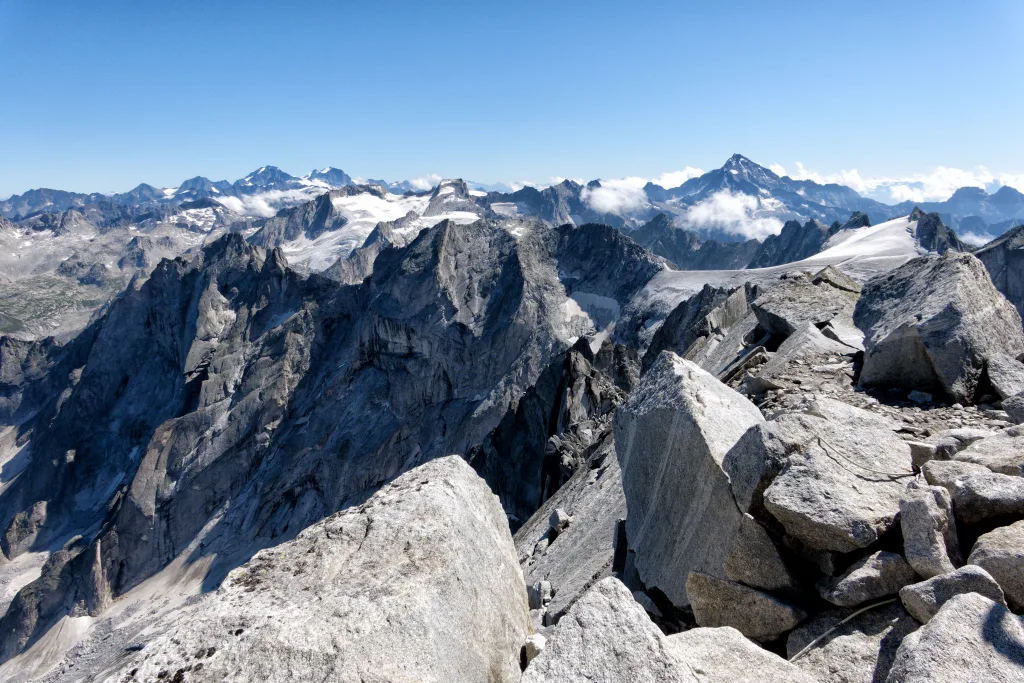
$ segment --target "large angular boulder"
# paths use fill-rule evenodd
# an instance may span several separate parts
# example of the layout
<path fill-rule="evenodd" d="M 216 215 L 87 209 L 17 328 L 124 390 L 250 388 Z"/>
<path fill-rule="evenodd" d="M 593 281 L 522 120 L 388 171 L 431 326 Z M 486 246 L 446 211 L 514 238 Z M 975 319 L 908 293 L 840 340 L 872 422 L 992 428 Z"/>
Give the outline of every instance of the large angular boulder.
<path fill-rule="evenodd" d="M 764 505 L 768 512 L 782 523 L 786 532 L 815 549 L 842 552 L 849 552 L 868 546 L 896 522 L 905 479 L 912 477 L 910 447 L 894 434 L 891 423 L 868 412 L 831 399 L 816 400 L 806 414 L 791 414 L 785 424 L 778 420 L 779 428 L 791 432 L 788 441 L 801 443 L 803 447 L 788 456 L 787 464 L 764 492 Z M 735 455 L 727 459 L 727 471 L 742 472 L 758 467 L 746 463 L 757 462 L 756 449 L 752 448 L 742 464 Z M 753 478 L 743 475 L 743 482 Z"/>
<path fill-rule="evenodd" d="M 977 565 L 985 570 L 996 580 L 1003 591 L 1010 606 L 1017 610 L 1024 609 L 1024 519 L 1008 526 L 998 528 L 979 537 L 973 548 L 968 560 L 969 564 Z"/>
<path fill-rule="evenodd" d="M 898 386 L 908 389 L 943 393 L 960 402 L 973 402 L 988 359 L 998 353 L 1015 357 L 1024 352 L 1024 334 L 1018 312 L 994 287 L 983 264 L 970 254 L 951 251 L 940 257 L 921 257 L 866 283 L 854 313 L 855 322 L 865 333 L 865 357 L 859 381 L 862 386 Z"/>
<path fill-rule="evenodd" d="M 879 551 L 857 561 L 842 576 L 825 579 L 819 588 L 822 597 L 836 606 L 849 607 L 897 594 L 901 588 L 914 581 L 914 571 L 901 555 L 885 551 Z"/>
<path fill-rule="evenodd" d="M 700 682 L 671 644 L 619 580 L 609 576 L 595 584 L 570 609 L 566 617 L 551 631 L 545 649 L 532 660 L 522 675 L 522 683 L 613 683 L 624 681 L 635 683 L 696 683 Z"/>
<path fill-rule="evenodd" d="M 995 472 L 1003 474 L 1024 477 L 1024 428 L 1015 426 L 989 437 L 975 441 L 952 457 L 957 460 L 982 465 Z"/>
<path fill-rule="evenodd" d="M 758 646 L 731 627 L 692 629 L 670 636 L 668 640 L 679 655 L 691 668 L 701 683 L 816 683 L 817 679 L 775 654 Z"/>
<path fill-rule="evenodd" d="M 816 284 L 803 275 L 791 275 L 783 278 L 766 289 L 751 305 L 762 328 L 771 334 L 786 337 L 809 324 L 820 325 L 834 319 L 850 319 L 857 301 L 858 294 L 835 286 L 823 279 Z"/>
<path fill-rule="evenodd" d="M 110 680 L 273 681 L 315 680 L 348 681 L 374 680 L 519 681 L 521 647 L 530 632 L 526 593 L 505 517 L 496 497 L 461 458 L 453 456 L 431 461 L 395 479 L 364 503 L 331 516 L 301 532 L 294 540 L 262 551 L 229 575 L 220 588 L 182 615 L 168 631 L 148 642 L 142 651 L 128 655 Z"/>
<path fill-rule="evenodd" d="M 687 606 L 686 576 L 693 570 L 724 577 L 725 559 L 742 519 L 730 489 L 729 478 L 721 467 L 723 457 L 747 429 L 764 421 L 759 410 L 749 401 L 694 364 L 665 351 L 643 377 L 628 401 L 617 410 L 614 420 L 614 435 L 627 504 L 626 535 L 639 577 L 648 588 L 658 588 L 677 606 Z"/>
<path fill-rule="evenodd" d="M 981 465 L 957 460 L 949 461 L 932 460 L 926 463 L 922 471 L 928 483 L 946 488 L 952 499 L 955 518 L 962 524 L 971 525 L 990 519 L 1024 516 L 1024 478 L 996 473 Z"/>
<path fill-rule="evenodd" d="M 1024 391 L 1024 364 L 1014 358 L 1002 353 L 996 353 L 988 357 L 986 369 L 992 387 L 1001 399 L 1006 399 Z"/>
<path fill-rule="evenodd" d="M 901 589 L 899 594 L 901 602 L 910 614 L 921 623 L 927 623 L 945 603 L 957 595 L 974 592 L 982 595 L 1000 604 L 1005 606 L 1005 596 L 999 585 L 989 573 L 979 566 L 969 564 L 950 573 L 933 577 L 928 580 L 906 586 Z"/>
<path fill-rule="evenodd" d="M 928 578 L 953 571 L 961 562 L 959 547 L 953 515 L 951 498 L 947 490 L 938 486 L 930 486 L 914 481 L 907 488 L 900 500 L 900 518 L 906 558 L 910 565 L 922 577 Z"/>
<path fill-rule="evenodd" d="M 799 589 L 799 581 L 783 560 L 778 548 L 766 529 L 749 514 L 744 513 L 737 533 L 725 561 L 725 571 L 728 578 L 751 587 L 772 591 L 795 591 Z"/>
<path fill-rule="evenodd" d="M 885 680 L 903 638 L 918 628 L 919 624 L 898 604 L 886 604 L 856 614 L 854 609 L 838 609 L 822 612 L 809 619 L 791 632 L 787 639 L 786 650 L 790 661 L 822 683 L 875 683 Z"/>
<path fill-rule="evenodd" d="M 1014 425 L 1019 425 L 1024 422 L 1024 391 L 1009 397 L 1002 401 L 1002 408 L 1007 414 L 1008 418 Z"/>
<path fill-rule="evenodd" d="M 963 683 L 967 681 L 998 681 L 1006 683 L 1024 681 L 1024 628 L 1020 619 L 1003 606 L 977 593 L 968 593 L 952 597 L 925 626 L 904 638 L 888 676 L 887 683 Z"/>
<path fill-rule="evenodd" d="M 776 597 L 735 582 L 720 579 L 704 574 L 694 572 L 689 575 L 686 586 L 696 622 L 699 626 L 716 627 L 731 626 L 749 638 L 760 641 L 774 640 L 792 629 L 806 617 L 805 611 Z"/>

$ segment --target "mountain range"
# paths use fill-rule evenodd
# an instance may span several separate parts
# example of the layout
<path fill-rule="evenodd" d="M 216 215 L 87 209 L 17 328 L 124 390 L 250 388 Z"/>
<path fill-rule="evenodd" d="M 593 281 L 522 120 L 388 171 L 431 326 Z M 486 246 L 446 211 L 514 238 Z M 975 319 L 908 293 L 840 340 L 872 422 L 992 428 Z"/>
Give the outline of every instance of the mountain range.
<path fill-rule="evenodd" d="M 721 241 L 737 241 L 779 232 L 786 220 L 815 220 L 827 224 L 847 220 L 853 212 L 862 212 L 874 223 L 911 212 L 916 204 L 911 202 L 890 205 L 862 196 L 849 187 L 781 176 L 737 153 L 722 166 L 669 189 L 652 183 L 625 192 L 614 182 L 594 180 L 584 184 L 568 180 L 546 188 L 526 187 L 513 192 L 485 191 L 476 203 L 499 213 L 536 216 L 553 223 L 598 221 L 618 227 L 637 228 L 662 212 L 703 238 L 713 237 Z M 242 214 L 265 217 L 307 200 L 324 191 L 359 184 L 346 172 L 331 166 L 295 177 L 274 166 L 264 166 L 234 182 L 194 177 L 173 188 L 158 188 L 144 183 L 127 192 L 111 194 L 69 192 L 55 189 L 34 189 L 0 202 L 0 214 L 16 222 L 39 213 L 98 207 L 125 207 L 130 211 L 177 206 L 197 200 L 214 200 Z M 960 187 L 947 201 L 918 203 L 923 211 L 939 213 L 946 225 L 965 233 L 996 237 L 1024 216 L 1024 193 L 1005 185 L 991 195 L 982 188 Z M 360 184 L 380 186 L 394 194 L 421 193 L 409 181 L 395 182 L 368 180 Z M 481 192 L 485 186 L 470 182 L 467 186 Z M 760 226 L 755 234 L 752 224 Z"/>
<path fill-rule="evenodd" d="M 136 277 L 146 277 L 161 259 L 193 255 L 225 233 L 239 233 L 255 246 L 280 248 L 292 267 L 357 283 L 372 272 L 373 262 L 382 249 L 410 244 L 421 231 L 446 220 L 465 225 L 482 219 L 509 222 L 538 220 L 550 226 L 600 224 L 614 227 L 663 260 L 665 268 L 701 271 L 772 267 L 813 256 L 837 235 L 918 211 L 927 217 L 921 243 L 924 250 L 967 249 L 964 239 L 982 243 L 988 231 L 1013 227 L 1017 214 L 1024 214 L 1024 196 L 1008 186 L 991 195 L 978 188 L 959 189 L 947 202 L 890 206 L 860 196 L 850 188 L 782 177 L 738 154 L 721 167 L 669 189 L 650 184 L 643 188 L 596 180 L 583 184 L 567 180 L 545 188 L 526 187 L 510 192 L 492 191 L 459 179 L 442 180 L 428 190 L 414 190 L 409 182 L 359 181 L 342 170 L 328 166 L 297 178 L 273 166 L 265 166 L 233 182 L 194 177 L 171 189 L 143 184 L 126 193 L 107 195 L 33 190 L 0 203 L 0 332 L 30 337 L 74 335 L 92 315 Z"/>

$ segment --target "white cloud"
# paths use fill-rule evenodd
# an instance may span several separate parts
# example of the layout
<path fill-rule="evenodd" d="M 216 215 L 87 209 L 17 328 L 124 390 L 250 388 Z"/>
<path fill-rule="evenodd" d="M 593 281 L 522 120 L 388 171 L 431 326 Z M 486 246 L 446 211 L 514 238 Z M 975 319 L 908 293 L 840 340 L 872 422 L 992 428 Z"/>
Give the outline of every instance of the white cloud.
<path fill-rule="evenodd" d="M 971 232 L 967 232 L 959 236 L 961 240 L 970 246 L 974 247 L 978 247 L 988 243 L 996 236 L 982 233 Z"/>
<path fill-rule="evenodd" d="M 980 187 L 992 192 L 1005 184 L 1020 190 L 1024 185 L 1024 174 L 994 173 L 982 165 L 969 170 L 939 166 L 927 172 L 904 177 L 879 177 L 865 178 L 856 169 L 842 170 L 837 173 L 825 174 L 807 168 L 800 162 L 795 162 L 795 169 L 788 174 L 782 165 L 773 164 L 770 169 L 779 175 L 787 175 L 796 180 L 811 180 L 821 184 L 836 183 L 848 186 L 865 196 L 885 202 L 899 203 L 905 201 L 921 202 L 947 200 L 960 187 Z"/>
<path fill-rule="evenodd" d="M 617 179 L 600 179 L 601 186 L 596 188 L 584 187 L 581 193 L 581 199 L 594 210 L 607 213 L 621 213 L 642 208 L 648 205 L 646 194 L 643 189 L 649 181 L 668 190 L 679 186 L 689 179 L 704 174 L 701 169 L 687 166 L 683 170 L 664 173 L 651 179 L 635 176 Z M 550 178 L 551 185 L 561 182 L 564 178 Z M 573 179 L 580 184 L 585 184 L 582 179 Z"/>
<path fill-rule="evenodd" d="M 666 189 L 673 189 L 678 187 L 689 179 L 703 175 L 704 171 L 698 168 L 688 166 L 680 171 L 673 171 L 664 173 L 657 177 L 651 179 L 651 182 Z"/>
<path fill-rule="evenodd" d="M 435 186 L 443 179 L 440 175 L 431 173 L 426 175 L 411 179 L 408 182 L 414 189 L 419 191 L 430 190 Z"/>
<path fill-rule="evenodd" d="M 1003 186 L 1009 186 L 1019 191 L 1024 192 L 1024 173 L 1018 174 L 1002 173 L 997 176 L 997 182 Z"/>
<path fill-rule="evenodd" d="M 585 187 L 581 190 L 580 198 L 593 210 L 605 213 L 619 213 L 641 208 L 647 204 L 647 198 L 643 188 L 648 180 L 638 177 L 630 177 L 622 179 L 600 180 L 600 187 L 591 188 Z"/>
<path fill-rule="evenodd" d="M 692 229 L 719 229 L 731 234 L 748 238 L 763 239 L 770 235 L 778 234 L 784 225 L 777 217 L 758 215 L 763 209 L 760 198 L 754 196 L 722 190 L 688 208 L 683 218 L 684 225 Z"/>
<path fill-rule="evenodd" d="M 906 184 L 901 183 L 888 186 L 889 200 L 899 203 L 906 201 L 918 202 L 922 202 L 926 201 L 925 195 L 922 189 Z"/>
<path fill-rule="evenodd" d="M 323 192 L 323 188 L 311 187 L 307 189 L 283 190 L 274 190 L 257 194 L 239 197 L 225 196 L 218 196 L 213 199 L 227 208 L 239 214 L 264 217 L 274 216 L 281 207 L 293 205 L 310 200 Z"/>

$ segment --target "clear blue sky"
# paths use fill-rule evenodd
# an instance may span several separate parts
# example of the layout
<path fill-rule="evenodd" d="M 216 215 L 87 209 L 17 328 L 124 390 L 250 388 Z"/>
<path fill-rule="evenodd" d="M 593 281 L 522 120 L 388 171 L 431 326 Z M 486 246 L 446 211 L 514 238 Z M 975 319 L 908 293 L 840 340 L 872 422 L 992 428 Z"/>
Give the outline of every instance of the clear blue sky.
<path fill-rule="evenodd" d="M 940 165 L 1024 172 L 1024 2 L 1013 0 L 962 2 L 568 2 L 306 2 L 0 0 L 0 197 L 40 186 L 86 191 L 125 190 L 142 181 L 167 187 L 195 174 L 232 180 L 265 163 L 299 174 L 322 165 L 336 165 L 355 175 L 398 179 L 433 173 L 485 181 L 581 177 L 652 176 L 689 165 L 712 169 L 737 150 L 763 164 L 800 162 L 824 172 L 857 167 L 863 175 L 900 175 Z"/>

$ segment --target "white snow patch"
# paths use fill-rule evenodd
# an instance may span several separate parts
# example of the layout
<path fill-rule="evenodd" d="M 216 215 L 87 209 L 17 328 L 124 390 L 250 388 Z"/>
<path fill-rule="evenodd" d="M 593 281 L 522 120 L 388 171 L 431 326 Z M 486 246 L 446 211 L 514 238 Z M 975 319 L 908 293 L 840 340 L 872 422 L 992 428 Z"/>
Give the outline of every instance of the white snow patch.
<path fill-rule="evenodd" d="M 519 215 L 519 209 L 517 204 L 512 202 L 499 202 L 497 203 L 491 203 L 490 208 L 497 214 L 511 217 Z"/>
<path fill-rule="evenodd" d="M 51 553 L 47 551 L 39 552 L 25 552 L 19 555 L 15 559 L 0 565 L 0 614 L 5 613 L 20 589 L 39 578 L 43 566 Z"/>
<path fill-rule="evenodd" d="M 4 492 L 27 466 L 31 460 L 31 442 L 28 441 L 20 446 L 17 443 L 17 428 L 9 425 L 0 434 L 0 495 Z"/>
<path fill-rule="evenodd" d="M 213 199 L 236 213 L 253 216 L 270 217 L 276 214 L 279 209 L 308 201 L 323 193 L 323 187 L 312 185 L 307 187 L 288 190 L 275 190 L 239 197 L 217 197 Z"/>
<path fill-rule="evenodd" d="M 418 215 L 408 226 L 400 229 L 398 233 L 411 239 L 423 229 L 447 219 L 460 224 L 472 223 L 480 218 L 476 213 L 464 211 L 454 211 L 428 217 L 421 216 L 431 201 L 429 196 L 409 197 L 388 193 L 383 198 L 371 193 L 361 193 L 351 196 L 333 197 L 331 201 L 335 211 L 345 217 L 347 222 L 341 229 L 323 234 L 314 240 L 310 240 L 303 236 L 282 246 L 289 263 L 304 265 L 314 271 L 322 270 L 333 264 L 338 258 L 346 256 L 362 244 L 376 225 L 382 221 L 393 222 L 405 217 L 410 211 Z"/>
<path fill-rule="evenodd" d="M 860 282 L 886 272 L 925 252 L 915 241 L 916 223 L 904 217 L 873 226 L 840 232 L 830 238 L 822 252 L 803 260 L 769 268 L 738 270 L 689 271 L 662 270 L 636 295 L 630 305 L 641 310 L 659 310 L 666 314 L 681 302 L 702 289 L 705 284 L 723 288 L 735 288 L 747 282 L 768 283 L 789 272 L 816 272 L 828 265 L 833 265 Z M 661 319 L 652 324 L 660 325 Z"/>
<path fill-rule="evenodd" d="M 51 670 L 61 659 L 66 651 L 75 645 L 96 619 L 87 616 L 79 617 L 65 616 L 38 640 L 25 652 L 9 660 L 0 667 L 0 680 L 10 681 L 17 680 L 37 680 Z"/>

